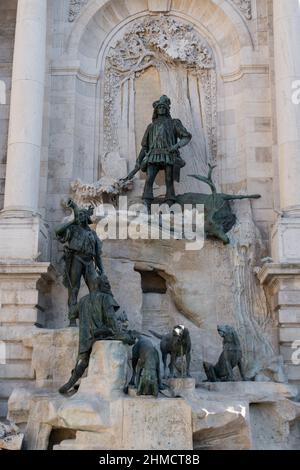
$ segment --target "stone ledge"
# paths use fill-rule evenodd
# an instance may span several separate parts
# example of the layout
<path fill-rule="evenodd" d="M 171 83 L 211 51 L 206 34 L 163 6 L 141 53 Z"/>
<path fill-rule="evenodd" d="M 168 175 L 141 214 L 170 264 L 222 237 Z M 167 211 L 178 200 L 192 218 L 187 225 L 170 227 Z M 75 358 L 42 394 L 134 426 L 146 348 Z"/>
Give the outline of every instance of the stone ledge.
<path fill-rule="evenodd" d="M 50 262 L 27 262 L 23 260 L 17 260 L 19 261 L 14 260 L 14 262 L 9 262 L 3 259 L 0 259 L 0 280 L 4 276 L 6 277 L 10 275 L 19 277 L 29 277 L 38 275 L 46 273 L 50 266 Z"/>
<path fill-rule="evenodd" d="M 267 263 L 262 267 L 261 267 L 257 273 L 257 276 L 261 284 L 270 284 L 275 279 L 279 277 L 287 277 L 300 276 L 300 263 Z"/>
<path fill-rule="evenodd" d="M 0 340 L 5 341 L 19 341 L 21 342 L 27 339 L 27 338 L 31 338 L 35 333 L 39 331 L 39 329 L 38 328 L 34 326 L 29 324 L 25 326 L 26 325 L 21 325 L 15 324 L 12 326 L 2 326 L 0 330 Z"/>
<path fill-rule="evenodd" d="M 244 401 L 248 401 L 250 403 L 271 402 L 275 402 L 281 399 L 293 399 L 297 397 L 298 393 L 297 385 L 270 382 L 214 382 L 216 383 L 208 382 L 201 384 L 196 390 L 207 390 L 213 393 L 214 399 L 217 392 L 224 396 L 232 398 L 240 398 Z"/>

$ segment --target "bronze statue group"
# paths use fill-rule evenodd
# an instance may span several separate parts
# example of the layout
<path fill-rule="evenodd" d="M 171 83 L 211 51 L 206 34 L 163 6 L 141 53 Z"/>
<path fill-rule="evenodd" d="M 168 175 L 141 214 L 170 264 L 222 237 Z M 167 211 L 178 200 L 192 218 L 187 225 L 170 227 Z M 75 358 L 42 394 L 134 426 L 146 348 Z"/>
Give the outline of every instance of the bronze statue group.
<path fill-rule="evenodd" d="M 149 338 L 141 333 L 127 328 L 126 316 L 118 315 L 119 306 L 113 296 L 109 282 L 104 272 L 101 256 L 102 250 L 102 243 L 95 231 L 91 229 L 93 208 L 80 208 L 70 199 L 67 206 L 75 212 L 73 220 L 56 228 L 56 238 L 64 247 L 64 273 L 63 282 L 68 291 L 69 326 L 74 328 L 79 321 L 79 348 L 77 360 L 68 382 L 59 389 L 60 393 L 67 394 L 73 389 L 86 370 L 94 342 L 101 340 L 118 340 L 132 346 L 132 376 L 129 386 L 136 387 L 138 395 L 149 395 L 158 396 L 159 391 L 164 389 L 160 372 L 160 354 Z M 218 193 L 212 179 L 213 166 L 209 166 L 208 176 L 190 175 L 209 185 L 211 189 L 211 194 L 192 193 L 176 196 L 174 182 L 179 181 L 181 168 L 186 165 L 180 154 L 179 149 L 189 144 L 192 136 L 178 119 L 172 119 L 170 111 L 171 101 L 165 94 L 159 100 L 153 103 L 153 122 L 148 126 L 142 141 L 142 147 L 134 169 L 123 181 L 132 179 L 138 171 L 147 173 L 142 197 L 149 212 L 154 199 L 153 190 L 154 181 L 160 170 L 165 171 L 166 193 L 165 202 L 169 204 L 178 203 L 205 204 L 205 235 L 221 240 L 226 244 L 230 242 L 227 233 L 232 227 L 236 220 L 228 201 L 235 199 L 258 198 L 260 195 L 244 196 Z M 186 358 L 181 365 L 180 376 L 190 377 L 191 341 L 188 329 L 181 325 L 176 325 L 171 332 L 161 336 L 154 332 L 150 332 L 160 339 L 160 347 L 166 380 L 169 371 L 171 377 L 175 377 L 178 368 L 176 364 L 178 357 Z M 241 362 L 242 356 L 240 343 L 236 333 L 231 326 L 218 326 L 218 331 L 223 340 L 223 351 L 216 365 L 202 363 L 209 381 L 223 381 L 234 380 L 233 368 L 238 365 L 243 381 L 245 379 Z M 78 301 L 78 297 L 82 277 L 90 292 Z M 166 364 L 169 356 L 170 362 Z"/>
<path fill-rule="evenodd" d="M 104 272 L 101 257 L 101 242 L 96 233 L 90 228 L 92 209 L 79 208 L 71 199 L 67 205 L 74 210 L 74 219 L 70 222 L 64 224 L 57 228 L 56 235 L 59 241 L 64 244 L 64 258 L 65 264 L 64 283 L 68 290 L 69 320 L 70 327 L 75 327 L 79 321 L 79 347 L 77 360 L 69 381 L 59 389 L 60 393 L 65 394 L 72 390 L 84 373 L 89 363 L 89 358 L 95 341 L 104 340 L 118 340 L 129 345 L 133 345 L 132 356 L 132 364 L 133 372 L 130 385 L 135 386 L 139 395 L 157 395 L 164 387 L 161 380 L 159 353 L 150 340 L 137 331 L 127 329 L 127 317 L 123 315 L 118 315 L 119 306 L 112 293 L 110 284 Z M 170 355 L 170 372 L 173 377 L 177 357 L 183 353 L 186 357 L 187 364 L 186 375 L 189 375 L 191 345 L 188 330 L 181 325 L 177 325 L 171 334 L 161 337 L 161 349 L 166 377 L 167 371 L 167 356 Z M 82 276 L 90 292 L 78 301 L 78 295 Z"/>

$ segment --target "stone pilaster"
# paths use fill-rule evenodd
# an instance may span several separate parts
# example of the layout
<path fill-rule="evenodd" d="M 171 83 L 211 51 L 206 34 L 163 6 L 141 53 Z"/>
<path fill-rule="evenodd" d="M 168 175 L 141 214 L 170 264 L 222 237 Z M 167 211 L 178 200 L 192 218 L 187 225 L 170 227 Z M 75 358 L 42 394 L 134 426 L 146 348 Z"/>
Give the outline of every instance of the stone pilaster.
<path fill-rule="evenodd" d="M 300 79 L 300 58 L 299 54 L 300 40 L 300 5 L 298 0 L 291 0 L 287 2 L 280 0 L 273 0 L 274 43 L 275 77 L 279 170 L 280 207 L 281 212 L 273 228 L 271 239 L 272 257 L 275 263 L 268 263 L 258 272 L 259 281 L 265 286 L 273 312 L 278 321 L 280 350 L 287 368 L 288 376 L 290 381 L 300 384 L 300 366 L 293 362 L 293 357 L 295 341 L 300 340 L 300 199 L 300 106 L 293 103 L 292 97 L 293 91 L 293 82 Z"/>
<path fill-rule="evenodd" d="M 283 357 L 286 367 L 289 381 L 299 385 L 300 387 L 300 364 L 296 363 L 292 356 L 296 354 L 296 341 L 300 341 L 300 264 L 282 264 L 267 263 L 258 273 L 258 277 L 260 281 L 265 287 L 270 303 L 270 307 L 278 319 L 279 333 L 279 343 L 280 353 Z M 300 360 L 300 352 L 298 356 Z"/>
<path fill-rule="evenodd" d="M 300 187 L 299 183 L 300 175 L 300 106 L 293 103 L 292 97 L 293 91 L 293 82 L 300 79 L 300 58 L 299 54 L 300 42 L 300 5 L 298 0 L 290 0 L 286 2 L 279 0 L 273 0 L 274 34 L 275 76 L 278 141 L 279 167 L 280 197 L 282 214 L 275 225 L 272 236 L 272 255 L 275 261 L 282 263 L 300 262 L 300 246 L 299 242 L 300 232 Z"/>

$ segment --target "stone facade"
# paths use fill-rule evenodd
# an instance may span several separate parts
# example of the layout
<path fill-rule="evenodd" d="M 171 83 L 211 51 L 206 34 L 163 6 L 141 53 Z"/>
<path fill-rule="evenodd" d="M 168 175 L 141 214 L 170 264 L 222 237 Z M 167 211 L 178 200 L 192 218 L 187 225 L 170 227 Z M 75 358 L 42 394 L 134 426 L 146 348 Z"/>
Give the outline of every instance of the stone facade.
<path fill-rule="evenodd" d="M 0 11 L 0 338 L 6 350 L 6 363 L 0 365 L 0 415 L 5 416 L 10 395 L 10 414 L 24 429 L 27 421 L 32 448 L 46 448 L 53 424 L 46 412 L 63 404 L 54 391 L 67 377 L 69 371 L 59 364 L 62 356 L 68 365 L 75 359 L 77 334 L 67 330 L 67 294 L 61 279 L 61 248 L 53 235 L 55 227 L 66 217 L 65 202 L 72 195 L 99 205 L 103 200 L 104 187 L 117 192 L 114 182 L 133 168 L 145 126 L 151 122 L 152 102 L 162 94 L 168 94 L 172 102 L 172 116 L 180 118 L 193 135 L 192 143 L 181 152 L 187 164 L 176 187 L 177 193 L 208 191 L 201 182 L 189 178 L 188 174 L 206 174 L 208 164 L 217 164 L 215 179 L 219 192 L 236 194 L 262 194 L 258 200 L 231 203 L 238 222 L 229 234 L 230 246 L 224 246 L 217 240 L 206 240 L 203 249 L 197 252 L 186 252 L 182 241 L 105 240 L 103 250 L 104 265 L 117 300 L 128 315 L 130 325 L 145 331 L 151 328 L 163 334 L 176 324 L 183 323 L 189 328 L 192 340 L 192 374 L 198 386 L 205 377 L 201 361 L 215 362 L 222 347 L 215 327 L 220 323 L 234 325 L 241 339 L 247 376 L 284 383 L 286 375 L 291 385 L 265 385 L 267 396 L 272 395 L 272 405 L 268 408 L 267 399 L 255 401 L 264 386 L 255 382 L 237 390 L 233 409 L 245 410 L 231 415 L 220 397 L 221 389 L 194 391 L 182 404 L 183 421 L 192 423 L 190 434 L 183 432 L 185 448 L 230 448 L 234 442 L 217 441 L 218 429 L 235 429 L 239 448 L 269 448 L 275 431 L 279 448 L 290 448 L 289 431 L 298 446 L 299 409 L 290 403 L 298 394 L 283 387 L 300 386 L 300 369 L 294 343 L 300 341 L 299 226 L 299 107 L 292 100 L 294 81 L 299 80 L 300 14 L 298 0 L 152 0 L 1 0 Z M 92 440 L 93 429 L 88 428 L 71 443 L 67 439 L 57 448 L 97 448 L 100 442 Z M 119 398 L 118 405 L 131 421 L 144 412 L 142 401 Z M 139 201 L 144 175 L 138 174 L 127 192 L 129 202 Z M 219 420 L 214 431 L 210 430 L 209 418 L 202 418 L 206 401 L 217 411 Z M 264 425 L 259 409 L 280 426 L 280 430 L 268 429 L 263 441 Z M 51 365 L 41 353 L 44 340 L 57 359 Z M 133 447 L 134 436 L 125 441 L 115 436 L 114 446 Z M 159 175 L 155 189 L 156 197 L 164 194 L 164 181 Z M 32 429 L 34 405 L 42 423 L 40 429 Z M 100 385 L 97 397 L 91 398 L 87 407 L 105 395 Z M 139 445 L 144 447 L 153 437 L 150 431 Z M 173 408 L 160 397 L 158 407 Z M 72 437 L 73 425 L 65 435 Z M 86 287 L 82 286 L 80 295 L 86 294 Z M 46 398 L 39 392 L 47 388 Z"/>

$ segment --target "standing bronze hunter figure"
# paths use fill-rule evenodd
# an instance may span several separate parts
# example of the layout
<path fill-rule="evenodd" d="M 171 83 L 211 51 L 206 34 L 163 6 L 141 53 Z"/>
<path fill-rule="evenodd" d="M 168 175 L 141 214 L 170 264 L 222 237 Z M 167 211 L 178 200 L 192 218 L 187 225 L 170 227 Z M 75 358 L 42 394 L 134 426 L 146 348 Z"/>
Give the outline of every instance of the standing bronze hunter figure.
<path fill-rule="evenodd" d="M 70 326 L 76 326 L 76 317 L 74 317 L 74 310 L 77 304 L 77 299 L 80 287 L 81 279 L 83 277 L 90 291 L 92 282 L 98 272 L 100 275 L 104 274 L 101 256 L 102 248 L 102 243 L 95 231 L 88 226 L 92 223 L 91 216 L 93 212 L 93 208 L 86 209 L 79 208 L 72 200 L 68 200 L 68 207 L 72 208 L 74 212 L 74 219 L 70 222 L 60 225 L 56 230 L 56 237 L 64 246 L 64 259 L 65 263 L 64 278 L 64 284 L 68 289 L 68 302 Z"/>
<path fill-rule="evenodd" d="M 124 180 L 132 179 L 135 174 L 140 170 L 147 174 L 143 195 L 143 199 L 149 208 L 153 199 L 153 184 L 158 173 L 161 169 L 165 171 L 166 195 L 166 202 L 171 203 L 175 202 L 175 197 L 174 180 L 179 182 L 180 176 L 180 169 L 185 166 L 185 161 L 180 157 L 179 149 L 185 146 L 190 142 L 192 135 L 188 132 L 179 119 L 172 119 L 170 112 L 171 102 L 167 96 L 163 95 L 159 100 L 153 103 L 154 112 L 153 113 L 152 123 L 148 126 L 142 140 L 142 148 L 139 155 L 134 170 Z"/>

